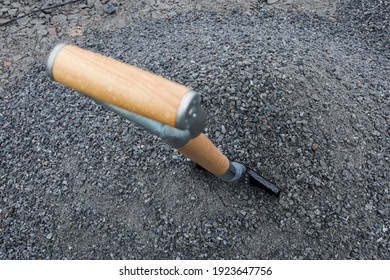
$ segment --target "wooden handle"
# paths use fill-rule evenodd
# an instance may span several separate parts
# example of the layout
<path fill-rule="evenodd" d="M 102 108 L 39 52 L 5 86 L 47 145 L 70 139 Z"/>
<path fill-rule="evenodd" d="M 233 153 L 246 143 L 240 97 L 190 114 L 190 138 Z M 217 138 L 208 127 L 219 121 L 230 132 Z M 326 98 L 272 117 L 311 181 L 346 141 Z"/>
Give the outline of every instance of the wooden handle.
<path fill-rule="evenodd" d="M 200 135 L 193 139 L 184 146 L 176 149 L 200 165 L 211 173 L 218 176 L 224 174 L 228 170 L 229 166 L 229 161 L 227 157 L 223 155 L 213 143 L 202 133 Z"/>
<path fill-rule="evenodd" d="M 58 50 L 52 60 L 52 65 L 49 65 L 53 79 L 89 96 L 157 121 L 175 127 L 176 121 L 176 115 L 180 102 L 183 97 L 189 90 L 189 88 L 154 74 L 105 56 L 71 45 L 65 45 Z"/>

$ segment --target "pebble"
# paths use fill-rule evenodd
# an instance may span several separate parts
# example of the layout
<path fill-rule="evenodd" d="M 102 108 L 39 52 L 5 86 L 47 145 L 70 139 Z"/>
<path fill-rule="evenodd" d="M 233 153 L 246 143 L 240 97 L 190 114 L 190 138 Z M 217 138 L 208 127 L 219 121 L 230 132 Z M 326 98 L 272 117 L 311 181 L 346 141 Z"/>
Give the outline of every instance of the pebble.
<path fill-rule="evenodd" d="M 319 149 L 319 145 L 317 143 L 313 143 L 311 146 L 311 148 L 313 151 L 317 151 Z"/>
<path fill-rule="evenodd" d="M 29 23 L 36 25 L 43 25 L 45 24 L 45 20 L 39 19 L 33 19 L 28 21 L 31 22 Z"/>
<path fill-rule="evenodd" d="M 8 13 L 11 17 L 15 17 L 17 15 L 18 9 L 10 9 L 9 8 Z"/>
<path fill-rule="evenodd" d="M 57 35 L 57 32 L 55 27 L 49 27 L 48 30 L 48 34 L 51 35 Z"/>
<path fill-rule="evenodd" d="M 4 69 L 8 68 L 13 64 L 9 61 L 3 61 L 3 67 Z"/>
<path fill-rule="evenodd" d="M 90 8 L 94 7 L 94 5 L 97 0 L 87 0 L 86 2 L 88 7 Z"/>
<path fill-rule="evenodd" d="M 110 15 L 115 13 L 116 11 L 116 7 L 112 4 L 110 3 L 104 6 L 104 10 L 107 14 L 111 14 Z"/>
<path fill-rule="evenodd" d="M 67 20 L 67 15 L 61 14 L 57 15 L 54 15 L 51 19 L 51 24 L 63 27 L 67 25 L 68 21 Z"/>
<path fill-rule="evenodd" d="M 96 11 L 100 12 L 104 11 L 104 7 L 102 3 L 100 3 L 102 2 L 98 0 L 94 2 L 94 5 L 93 5 Z"/>

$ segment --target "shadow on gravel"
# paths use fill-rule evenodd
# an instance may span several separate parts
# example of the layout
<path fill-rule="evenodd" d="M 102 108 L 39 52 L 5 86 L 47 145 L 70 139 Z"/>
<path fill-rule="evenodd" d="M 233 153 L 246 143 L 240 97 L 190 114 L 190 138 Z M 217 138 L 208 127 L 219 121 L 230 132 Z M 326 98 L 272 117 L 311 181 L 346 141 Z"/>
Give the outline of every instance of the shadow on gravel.
<path fill-rule="evenodd" d="M 187 85 L 201 93 L 208 116 L 207 134 L 230 158 L 246 163 L 284 188 L 280 198 L 276 199 L 256 189 L 224 183 L 207 174 L 192 168 L 190 163 L 164 143 L 124 120 L 96 106 L 86 98 L 46 78 L 42 61 L 32 67 L 29 75 L 7 90 L 0 102 L 0 217 L 0 259 L 177 259 L 366 259 L 389 259 L 389 134 L 388 127 L 390 75 L 389 53 L 373 49 L 349 28 L 323 19 L 288 13 L 277 13 L 264 9 L 252 16 L 238 14 L 224 15 L 212 13 L 181 15 L 171 19 L 139 23 L 127 28 L 108 33 L 89 34 L 82 46 L 149 70 Z"/>

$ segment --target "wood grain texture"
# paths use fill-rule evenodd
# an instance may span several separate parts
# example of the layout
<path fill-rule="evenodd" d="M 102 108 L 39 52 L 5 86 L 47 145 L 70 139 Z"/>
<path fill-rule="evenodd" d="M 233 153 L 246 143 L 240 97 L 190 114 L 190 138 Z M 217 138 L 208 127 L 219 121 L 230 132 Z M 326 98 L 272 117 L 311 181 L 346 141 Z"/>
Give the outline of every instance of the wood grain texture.
<path fill-rule="evenodd" d="M 157 121 L 175 127 L 176 123 L 176 113 L 182 98 L 189 90 L 189 88 L 146 71 L 105 56 L 71 45 L 66 45 L 58 53 L 53 63 L 52 72 L 53 79 L 87 95 Z"/>
<path fill-rule="evenodd" d="M 218 176 L 224 174 L 228 170 L 229 166 L 229 161 L 227 157 L 223 155 L 213 143 L 202 133 L 200 135 L 193 139 L 183 147 L 176 149 L 180 152 L 200 165 L 211 173 Z"/>

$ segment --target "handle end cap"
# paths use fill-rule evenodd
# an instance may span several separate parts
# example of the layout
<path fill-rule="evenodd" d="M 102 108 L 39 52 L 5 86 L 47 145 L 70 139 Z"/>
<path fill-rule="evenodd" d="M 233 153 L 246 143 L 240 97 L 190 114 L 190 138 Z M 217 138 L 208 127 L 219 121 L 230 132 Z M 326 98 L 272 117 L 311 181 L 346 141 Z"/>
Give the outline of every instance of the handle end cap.
<path fill-rule="evenodd" d="M 65 43 L 61 43 L 57 45 L 56 45 L 50 53 L 47 60 L 46 67 L 46 71 L 48 75 L 52 80 L 53 78 L 52 72 L 53 70 L 53 66 L 56 58 L 59 52 L 66 44 Z"/>

